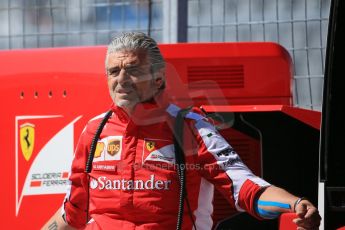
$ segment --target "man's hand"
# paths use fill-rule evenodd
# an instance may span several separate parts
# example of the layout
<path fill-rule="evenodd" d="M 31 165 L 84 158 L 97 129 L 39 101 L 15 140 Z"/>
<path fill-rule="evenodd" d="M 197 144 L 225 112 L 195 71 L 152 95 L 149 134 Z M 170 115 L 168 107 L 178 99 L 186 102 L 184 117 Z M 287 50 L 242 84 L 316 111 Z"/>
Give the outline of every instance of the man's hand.
<path fill-rule="evenodd" d="M 301 202 L 296 205 L 295 210 L 297 217 L 292 221 L 298 226 L 297 230 L 313 230 L 318 229 L 318 228 L 320 224 L 321 218 L 319 214 L 317 209 L 314 207 L 312 203 L 307 200 L 302 200 Z"/>

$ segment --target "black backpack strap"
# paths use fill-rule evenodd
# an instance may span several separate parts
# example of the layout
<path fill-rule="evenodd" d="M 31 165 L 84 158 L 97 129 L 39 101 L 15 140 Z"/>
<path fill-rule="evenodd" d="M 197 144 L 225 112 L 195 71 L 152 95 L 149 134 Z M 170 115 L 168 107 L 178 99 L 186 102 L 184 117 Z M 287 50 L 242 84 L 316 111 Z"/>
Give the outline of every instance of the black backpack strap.
<path fill-rule="evenodd" d="M 94 155 L 96 148 L 98 140 L 103 129 L 108 120 L 111 116 L 112 114 L 112 110 L 109 110 L 105 115 L 101 122 L 100 123 L 96 132 L 92 140 L 88 157 L 85 168 L 85 173 L 87 174 L 88 182 L 88 187 L 90 183 L 90 178 L 89 173 L 91 172 L 92 168 L 92 164 L 94 157 Z M 89 215 L 89 201 L 90 197 L 89 190 L 89 186 L 87 189 L 87 197 L 86 216 L 86 224 L 88 223 Z"/>
<path fill-rule="evenodd" d="M 86 173 L 90 173 L 91 171 L 92 164 L 98 140 L 103 129 L 106 123 L 112 114 L 112 110 L 109 110 L 105 115 L 101 122 L 100 123 L 98 128 L 93 138 L 91 143 L 90 150 L 86 164 L 85 171 Z"/>
<path fill-rule="evenodd" d="M 181 109 L 178 113 L 176 117 L 174 128 L 174 140 L 175 156 L 175 160 L 177 172 L 180 181 L 179 204 L 177 220 L 177 230 L 181 229 L 182 224 L 183 220 L 184 206 L 185 199 L 188 208 L 189 214 L 195 229 L 196 229 L 189 202 L 187 197 L 186 190 L 186 174 L 185 155 L 183 149 L 183 145 L 184 123 L 184 118 L 189 112 L 191 109 L 190 107 L 185 109 Z"/>

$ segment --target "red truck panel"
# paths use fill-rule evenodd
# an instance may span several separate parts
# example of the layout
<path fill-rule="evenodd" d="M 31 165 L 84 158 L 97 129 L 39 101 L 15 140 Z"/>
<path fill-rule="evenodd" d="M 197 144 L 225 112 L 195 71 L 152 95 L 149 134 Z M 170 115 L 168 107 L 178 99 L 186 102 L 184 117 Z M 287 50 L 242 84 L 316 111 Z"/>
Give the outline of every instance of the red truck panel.
<path fill-rule="evenodd" d="M 2 148 L 1 159 L 2 165 L 3 185 L 7 188 L 2 190 L 1 203 L 4 222 L 2 228 L 15 229 L 25 226 L 29 229 L 38 229 L 56 210 L 61 204 L 67 179 L 66 175 L 77 139 L 87 120 L 107 109 L 111 103 L 106 84 L 104 66 L 105 46 L 94 47 L 54 48 L 45 49 L 0 51 L 0 85 L 2 114 L 0 112 L 0 144 Z M 168 63 L 167 78 L 172 99 L 186 102 L 188 105 L 192 100 L 198 105 L 241 105 L 258 104 L 265 105 L 276 104 L 291 105 L 291 84 L 292 74 L 291 61 L 285 49 L 275 43 L 222 43 L 202 44 L 189 44 L 161 45 L 161 49 Z M 248 144 L 254 153 L 251 159 L 260 159 L 257 141 L 249 139 Z M 239 145 L 246 138 L 243 134 L 233 132 L 228 135 L 235 135 L 232 142 L 234 146 Z M 248 164 L 255 171 L 260 171 L 259 165 L 252 164 L 248 159 Z"/>

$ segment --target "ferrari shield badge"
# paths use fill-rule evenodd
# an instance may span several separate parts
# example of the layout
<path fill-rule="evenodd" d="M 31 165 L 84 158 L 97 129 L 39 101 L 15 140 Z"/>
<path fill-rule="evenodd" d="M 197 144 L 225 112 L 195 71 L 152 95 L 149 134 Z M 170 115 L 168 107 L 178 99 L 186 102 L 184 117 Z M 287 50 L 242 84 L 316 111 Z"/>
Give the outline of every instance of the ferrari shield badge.
<path fill-rule="evenodd" d="M 30 161 L 29 160 L 31 157 L 33 152 L 35 136 L 35 127 L 33 124 L 29 123 L 25 123 L 20 126 L 20 144 L 22 152 L 23 155 L 26 161 Z"/>
<path fill-rule="evenodd" d="M 149 151 L 152 151 L 155 147 L 155 142 L 151 141 L 148 141 L 144 144 L 146 145 L 146 149 Z"/>

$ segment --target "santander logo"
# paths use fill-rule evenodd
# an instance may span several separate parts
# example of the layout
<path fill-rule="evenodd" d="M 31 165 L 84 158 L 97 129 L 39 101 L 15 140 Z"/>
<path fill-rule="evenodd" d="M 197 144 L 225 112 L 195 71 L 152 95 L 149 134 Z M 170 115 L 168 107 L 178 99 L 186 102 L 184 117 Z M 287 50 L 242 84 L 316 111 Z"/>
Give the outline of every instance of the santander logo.
<path fill-rule="evenodd" d="M 105 176 L 101 176 L 96 179 L 94 179 L 90 180 L 90 188 L 92 189 L 105 190 L 169 190 L 169 188 L 171 184 L 171 180 L 156 180 L 155 175 L 152 174 L 148 180 L 135 180 L 117 179 L 111 180 L 109 179 Z"/>
<path fill-rule="evenodd" d="M 90 181 L 90 188 L 92 189 L 96 189 L 98 185 L 98 184 L 97 180 L 93 179 Z"/>

